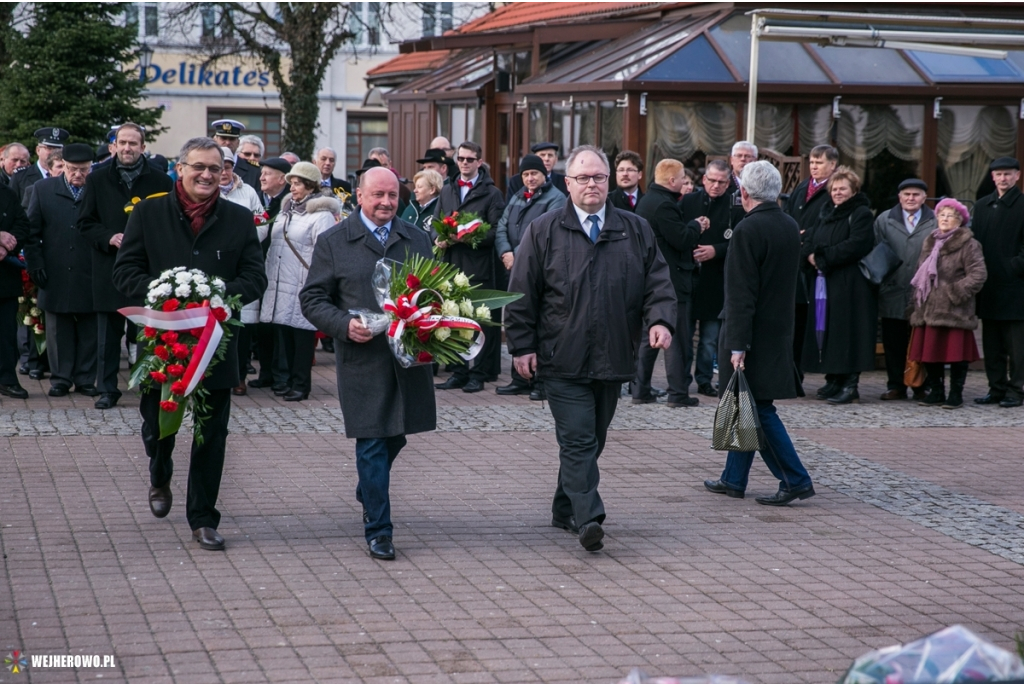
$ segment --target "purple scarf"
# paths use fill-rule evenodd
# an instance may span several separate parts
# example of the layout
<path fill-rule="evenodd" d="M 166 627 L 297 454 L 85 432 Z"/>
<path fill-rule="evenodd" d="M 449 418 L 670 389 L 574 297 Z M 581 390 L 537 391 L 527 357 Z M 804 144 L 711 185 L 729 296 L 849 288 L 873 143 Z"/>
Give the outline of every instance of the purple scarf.
<path fill-rule="evenodd" d="M 921 307 L 927 299 L 932 288 L 936 286 L 938 281 L 937 266 L 939 252 L 944 243 L 961 228 L 958 227 L 947 232 L 939 230 L 934 231 L 930 234 L 934 239 L 934 245 L 929 255 L 920 265 L 911 282 L 915 292 L 915 300 L 917 307 Z"/>

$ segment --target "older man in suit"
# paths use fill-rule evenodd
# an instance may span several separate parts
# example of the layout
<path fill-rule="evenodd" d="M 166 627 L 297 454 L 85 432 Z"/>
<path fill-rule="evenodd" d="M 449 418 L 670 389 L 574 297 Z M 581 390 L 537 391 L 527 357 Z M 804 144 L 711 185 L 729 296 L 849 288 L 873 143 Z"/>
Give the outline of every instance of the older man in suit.
<path fill-rule="evenodd" d="M 364 533 L 371 558 L 389 560 L 395 558 L 389 491 L 391 466 L 406 443 L 406 435 L 434 430 L 437 422 L 430 364 L 403 368 L 392 354 L 385 334 L 375 336 L 351 310 L 361 308 L 379 311 L 370 281 L 376 264 L 382 257 L 402 262 L 409 254 L 431 257 L 431 241 L 423 230 L 396 217 L 399 197 L 397 176 L 387 168 L 370 168 L 363 174 L 356 194 L 360 209 L 319 237 L 300 299 L 302 313 L 308 321 L 334 338 L 338 352 L 337 385 L 347 438 L 356 438 L 357 499 L 363 506 Z"/>

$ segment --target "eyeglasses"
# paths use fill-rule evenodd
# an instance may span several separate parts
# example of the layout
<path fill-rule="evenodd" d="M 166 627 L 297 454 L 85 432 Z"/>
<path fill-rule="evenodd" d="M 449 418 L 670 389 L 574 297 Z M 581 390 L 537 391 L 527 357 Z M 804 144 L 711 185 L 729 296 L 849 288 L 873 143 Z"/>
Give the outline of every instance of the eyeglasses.
<path fill-rule="evenodd" d="M 610 177 L 606 174 L 598 174 L 596 175 L 592 175 L 566 176 L 567 179 L 571 179 L 576 183 L 582 186 L 588 185 L 592 181 L 599 185 L 605 183 Z"/>
<path fill-rule="evenodd" d="M 456 158 L 458 162 L 469 163 L 478 161 L 478 158 L 472 157 L 467 157 L 459 156 Z"/>
<path fill-rule="evenodd" d="M 183 162 L 178 162 L 183 166 L 189 167 L 199 174 L 202 174 L 208 171 L 215 175 L 219 175 L 223 171 L 223 166 L 209 166 L 196 163 L 192 164 Z"/>
<path fill-rule="evenodd" d="M 255 158 L 258 159 L 260 155 L 259 155 L 258 151 L 250 151 L 246 152 L 238 152 L 237 155 L 246 159 L 251 159 Z"/>
<path fill-rule="evenodd" d="M 638 168 L 630 167 L 626 167 L 622 168 L 618 168 L 616 173 L 630 173 L 630 174 L 639 172 Z"/>

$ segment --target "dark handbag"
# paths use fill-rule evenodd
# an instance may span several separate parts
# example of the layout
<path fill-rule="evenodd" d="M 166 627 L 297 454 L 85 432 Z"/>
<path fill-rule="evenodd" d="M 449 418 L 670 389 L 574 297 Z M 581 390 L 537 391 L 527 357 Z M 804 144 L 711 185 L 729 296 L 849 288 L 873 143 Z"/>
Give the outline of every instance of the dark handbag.
<path fill-rule="evenodd" d="M 883 241 L 877 244 L 870 253 L 860 260 L 858 264 L 861 272 L 868 281 L 875 285 L 879 285 L 900 266 L 903 262 L 887 243 Z"/>
<path fill-rule="evenodd" d="M 736 369 L 731 377 L 721 398 L 715 416 L 712 443 L 712 448 L 716 450 L 748 452 L 762 449 L 764 440 L 754 400 L 741 369 Z"/>

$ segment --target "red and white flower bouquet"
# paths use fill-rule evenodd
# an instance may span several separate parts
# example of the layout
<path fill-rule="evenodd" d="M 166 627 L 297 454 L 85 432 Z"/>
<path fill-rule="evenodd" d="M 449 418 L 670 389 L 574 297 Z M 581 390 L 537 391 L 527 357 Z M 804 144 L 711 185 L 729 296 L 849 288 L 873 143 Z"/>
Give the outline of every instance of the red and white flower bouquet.
<path fill-rule="evenodd" d="M 444 218 L 434 218 L 431 225 L 439 240 L 450 245 L 457 243 L 465 244 L 476 250 L 484 238 L 487 232 L 491 230 L 491 225 L 472 212 L 456 212 Z M 434 253 L 439 256 L 443 253 L 444 249 L 435 245 Z"/>
<path fill-rule="evenodd" d="M 180 428 L 185 411 L 190 411 L 193 419 L 195 440 L 201 441 L 200 426 L 207 416 L 206 401 L 207 393 L 201 382 L 212 367 L 224 359 L 231 335 L 230 326 L 242 325 L 239 320 L 231 317 L 231 310 L 241 309 L 240 296 L 226 297 L 224 280 L 206 274 L 200 270 L 177 267 L 166 271 L 150 283 L 145 307 L 125 307 L 118 312 L 142 327 L 142 339 L 138 341 L 139 358 L 132 370 L 129 386 L 159 387 L 161 392 L 160 439 L 176 434 Z"/>

